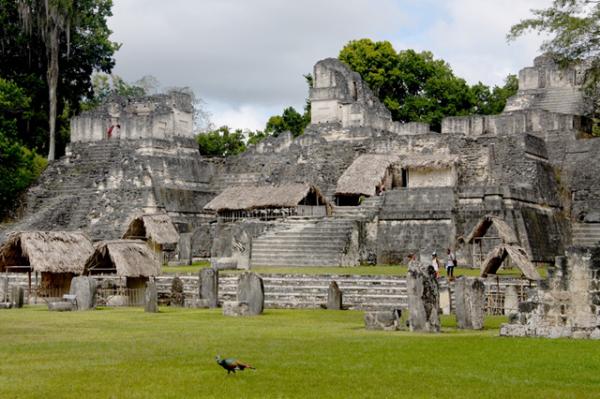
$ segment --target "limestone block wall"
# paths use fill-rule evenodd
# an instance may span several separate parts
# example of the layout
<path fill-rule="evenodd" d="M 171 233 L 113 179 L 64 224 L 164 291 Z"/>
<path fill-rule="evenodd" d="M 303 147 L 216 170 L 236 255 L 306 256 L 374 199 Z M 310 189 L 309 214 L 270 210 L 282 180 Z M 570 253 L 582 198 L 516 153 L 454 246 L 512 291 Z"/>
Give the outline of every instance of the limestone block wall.
<path fill-rule="evenodd" d="M 510 323 L 502 326 L 499 334 L 507 336 L 533 336 L 553 338 L 567 337 L 574 338 L 589 338 L 600 339 L 600 291 L 599 287 L 600 279 L 600 248 L 568 248 L 565 257 L 558 257 L 554 268 L 549 269 L 549 277 L 547 282 L 533 291 L 528 300 L 519 304 L 519 312 L 510 316 Z"/>
<path fill-rule="evenodd" d="M 131 99 L 114 96 L 105 103 L 93 110 L 82 113 L 71 120 L 71 142 L 89 142 L 109 139 L 109 130 L 111 140 L 135 140 L 148 138 L 161 139 L 168 139 L 172 137 L 194 138 L 191 96 L 186 93 L 174 93 Z"/>

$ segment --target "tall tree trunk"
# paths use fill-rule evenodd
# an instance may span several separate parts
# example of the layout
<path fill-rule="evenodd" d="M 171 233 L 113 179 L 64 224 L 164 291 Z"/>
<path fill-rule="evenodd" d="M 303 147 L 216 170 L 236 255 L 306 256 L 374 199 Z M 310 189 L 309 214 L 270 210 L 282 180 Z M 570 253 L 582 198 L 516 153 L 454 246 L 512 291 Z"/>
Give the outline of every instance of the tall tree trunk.
<path fill-rule="evenodd" d="M 55 160 L 56 149 L 56 126 L 57 104 L 57 89 L 59 73 L 59 44 L 58 31 L 55 25 L 49 28 L 48 36 L 49 45 L 48 50 L 48 60 L 47 77 L 49 93 L 49 145 L 48 160 L 51 161 Z"/>

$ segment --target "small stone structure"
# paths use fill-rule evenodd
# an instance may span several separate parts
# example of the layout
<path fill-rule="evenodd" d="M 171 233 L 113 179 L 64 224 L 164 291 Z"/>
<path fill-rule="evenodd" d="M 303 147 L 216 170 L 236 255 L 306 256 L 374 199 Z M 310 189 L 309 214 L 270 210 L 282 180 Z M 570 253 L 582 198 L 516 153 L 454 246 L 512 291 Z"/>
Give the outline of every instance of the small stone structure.
<path fill-rule="evenodd" d="M 12 301 L 14 309 L 15 308 L 22 308 L 24 304 L 24 289 L 21 287 L 13 286 L 11 292 Z"/>
<path fill-rule="evenodd" d="M 510 315 L 508 324 L 501 325 L 500 336 L 529 336 L 553 338 L 569 337 L 574 338 L 589 338 L 600 339 L 600 271 L 600 247 L 590 248 L 571 247 L 566 252 L 566 257 L 557 257 L 555 266 L 549 269 L 548 281 L 542 283 L 536 288 L 531 290 L 528 300 L 519 304 L 519 311 Z"/>
<path fill-rule="evenodd" d="M 175 277 L 172 281 L 171 286 L 171 292 L 170 305 L 180 307 L 184 306 L 184 286 L 182 281 L 179 277 Z"/>
<path fill-rule="evenodd" d="M 446 286 L 447 287 L 440 287 L 439 293 L 440 307 L 441 313 L 444 315 L 450 315 L 450 314 L 452 310 L 452 302 L 450 288 Z"/>
<path fill-rule="evenodd" d="M 66 301 L 57 301 L 55 302 L 48 302 L 48 310 L 51 311 L 63 312 L 66 311 L 72 311 L 76 309 L 76 307 L 74 303 Z"/>
<path fill-rule="evenodd" d="M 483 280 L 478 278 L 473 278 L 462 276 L 455 280 L 455 309 L 458 329 L 473 329 L 478 330 L 483 328 L 485 312 L 485 286 Z"/>
<path fill-rule="evenodd" d="M 252 315 L 250 312 L 250 308 L 248 304 L 244 302 L 234 301 L 227 301 L 223 303 L 223 315 L 226 316 L 236 317 L 241 316 L 248 316 Z"/>
<path fill-rule="evenodd" d="M 214 308 L 218 307 L 218 283 L 219 275 L 218 270 L 210 268 L 205 268 L 200 271 L 199 276 L 199 299 L 205 301 L 207 307 Z"/>
<path fill-rule="evenodd" d="M 93 278 L 85 276 L 79 276 L 72 279 L 70 289 L 70 294 L 76 296 L 76 304 L 77 310 L 90 310 L 95 308 L 96 304 L 96 297 L 97 281 Z"/>
<path fill-rule="evenodd" d="M 439 307 L 439 286 L 432 266 L 426 266 L 413 259 L 409 264 L 407 276 L 407 287 L 409 318 L 409 326 L 411 331 L 440 332 Z"/>
<path fill-rule="evenodd" d="M 327 305 L 327 309 L 332 310 L 342 310 L 342 293 L 336 281 L 332 281 L 329 286 L 328 290 Z"/>
<path fill-rule="evenodd" d="M 146 281 L 146 287 L 144 295 L 144 311 L 151 313 L 158 313 L 158 296 L 157 289 L 155 281 Z"/>
<path fill-rule="evenodd" d="M 366 330 L 378 330 L 391 331 L 405 329 L 406 327 L 406 318 L 405 316 L 406 312 L 403 312 L 402 309 L 396 309 L 394 310 L 365 312 L 364 320 Z"/>
<path fill-rule="evenodd" d="M 258 315 L 262 313 L 264 308 L 264 286 L 262 278 L 255 273 L 251 272 L 245 272 L 239 275 L 237 293 L 237 301 L 241 303 L 246 303 L 248 306 L 248 315 Z"/>
<path fill-rule="evenodd" d="M 510 285 L 506 287 L 504 294 L 504 314 L 507 315 L 514 313 L 518 311 L 519 302 L 519 298 L 518 294 L 517 287 L 513 285 Z"/>

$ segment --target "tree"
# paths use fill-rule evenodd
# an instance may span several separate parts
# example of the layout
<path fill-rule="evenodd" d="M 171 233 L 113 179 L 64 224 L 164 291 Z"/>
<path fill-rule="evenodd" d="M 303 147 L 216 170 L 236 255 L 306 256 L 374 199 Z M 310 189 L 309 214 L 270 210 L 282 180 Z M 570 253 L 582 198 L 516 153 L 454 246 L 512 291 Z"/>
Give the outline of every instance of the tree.
<path fill-rule="evenodd" d="M 24 91 L 13 82 L 0 78 L 0 217 L 6 216 L 9 209 L 14 208 L 19 194 L 33 182 L 46 166 L 46 161 L 41 157 L 21 144 L 17 137 L 17 118 L 25 119 L 29 117 L 30 98 L 25 95 Z"/>
<path fill-rule="evenodd" d="M 600 132 L 598 121 L 600 120 L 600 0 L 554 0 L 549 8 L 532 10 L 533 17 L 523 20 L 512 26 L 508 36 L 508 40 L 514 40 L 530 31 L 544 32 L 550 34 L 549 38 L 542 43 L 541 50 L 552 54 L 559 64 L 564 66 L 576 64 L 586 61 L 590 63 L 584 86 L 585 93 L 592 102 L 594 111 L 592 116 L 596 119 L 596 130 Z"/>
<path fill-rule="evenodd" d="M 23 88 L 31 99 L 31 106 L 36 112 L 26 125 L 18 120 L 20 137 L 28 146 L 60 155 L 64 138 L 56 137 L 52 145 L 54 133 L 69 123 L 69 117 L 78 112 L 80 102 L 83 98 L 92 96 L 91 75 L 94 70 L 110 71 L 114 64 L 113 54 L 119 46 L 109 40 L 110 33 L 106 21 L 111 14 L 112 0 L 0 0 L 0 52 L 3 61 L 0 65 L 0 76 L 13 81 Z M 45 120 L 45 127 L 39 122 Z M 53 145 L 58 148 L 50 150 Z"/>
<path fill-rule="evenodd" d="M 244 135 L 241 129 L 238 129 L 232 132 L 228 126 L 223 126 L 215 130 L 199 134 L 197 137 L 197 141 L 199 146 L 199 150 L 202 155 L 214 157 L 221 157 L 235 155 L 239 154 L 245 151 L 246 147 L 244 140 Z"/>
<path fill-rule="evenodd" d="M 396 52 L 388 41 L 374 42 L 368 38 L 349 42 L 340 52 L 339 59 L 359 74 L 383 103 L 391 112 L 393 120 L 404 122 L 419 121 L 431 124 L 432 130 L 440 130 L 442 117 L 472 114 L 477 107 L 477 98 L 465 80 L 454 75 L 449 65 L 443 60 L 434 59 L 433 54 L 427 51 L 419 52 L 410 49 Z"/>
<path fill-rule="evenodd" d="M 510 73 L 507 77 L 503 86 L 495 86 L 492 90 L 480 82 L 470 88 L 476 99 L 476 104 L 472 113 L 484 115 L 492 115 L 501 113 L 505 107 L 507 99 L 512 96 L 515 95 L 518 90 L 518 79 L 516 75 Z"/>
<path fill-rule="evenodd" d="M 265 133 L 276 136 L 286 131 L 290 131 L 294 137 L 297 137 L 303 133 L 304 129 L 308 123 L 307 122 L 306 117 L 296 111 L 294 107 L 287 107 L 283 112 L 281 116 L 277 115 L 270 118 L 267 122 L 265 129 Z"/>

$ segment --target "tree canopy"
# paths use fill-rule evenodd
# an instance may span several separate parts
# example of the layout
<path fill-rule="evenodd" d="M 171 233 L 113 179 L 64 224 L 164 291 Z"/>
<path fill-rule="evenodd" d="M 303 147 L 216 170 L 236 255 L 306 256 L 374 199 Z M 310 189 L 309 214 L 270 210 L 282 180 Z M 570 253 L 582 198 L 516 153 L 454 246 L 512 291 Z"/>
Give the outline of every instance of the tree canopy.
<path fill-rule="evenodd" d="M 112 0 L 0 0 L 0 89 L 1 94 L 0 129 L 0 214 L 6 214 L 8 209 L 14 206 L 18 195 L 37 177 L 45 165 L 38 154 L 53 154 L 50 144 L 51 126 L 56 126 L 56 156 L 62 155 L 69 138 L 69 118 L 78 112 L 84 98 L 93 98 L 92 71 L 110 72 L 114 64 L 113 54 L 120 47 L 109 39 L 111 32 L 108 28 L 107 19 L 111 14 Z"/>
<path fill-rule="evenodd" d="M 433 130 L 439 131 L 443 117 L 476 114 L 493 114 L 501 112 L 508 97 L 516 92 L 518 82 L 515 77 L 508 76 L 505 86 L 491 89 L 481 83 L 471 87 L 465 80 L 456 76 L 447 62 L 435 58 L 431 52 L 426 51 L 420 52 L 410 49 L 397 52 L 388 41 L 374 42 L 368 38 L 349 42 L 340 52 L 339 59 L 360 75 L 391 113 L 393 120 L 404 122 L 416 121 L 429 123 Z"/>
<path fill-rule="evenodd" d="M 211 157 L 220 157 L 240 154 L 246 150 L 246 146 L 243 133 L 241 129 L 233 131 L 227 126 L 223 126 L 218 129 L 198 134 L 197 138 L 200 154 Z"/>

